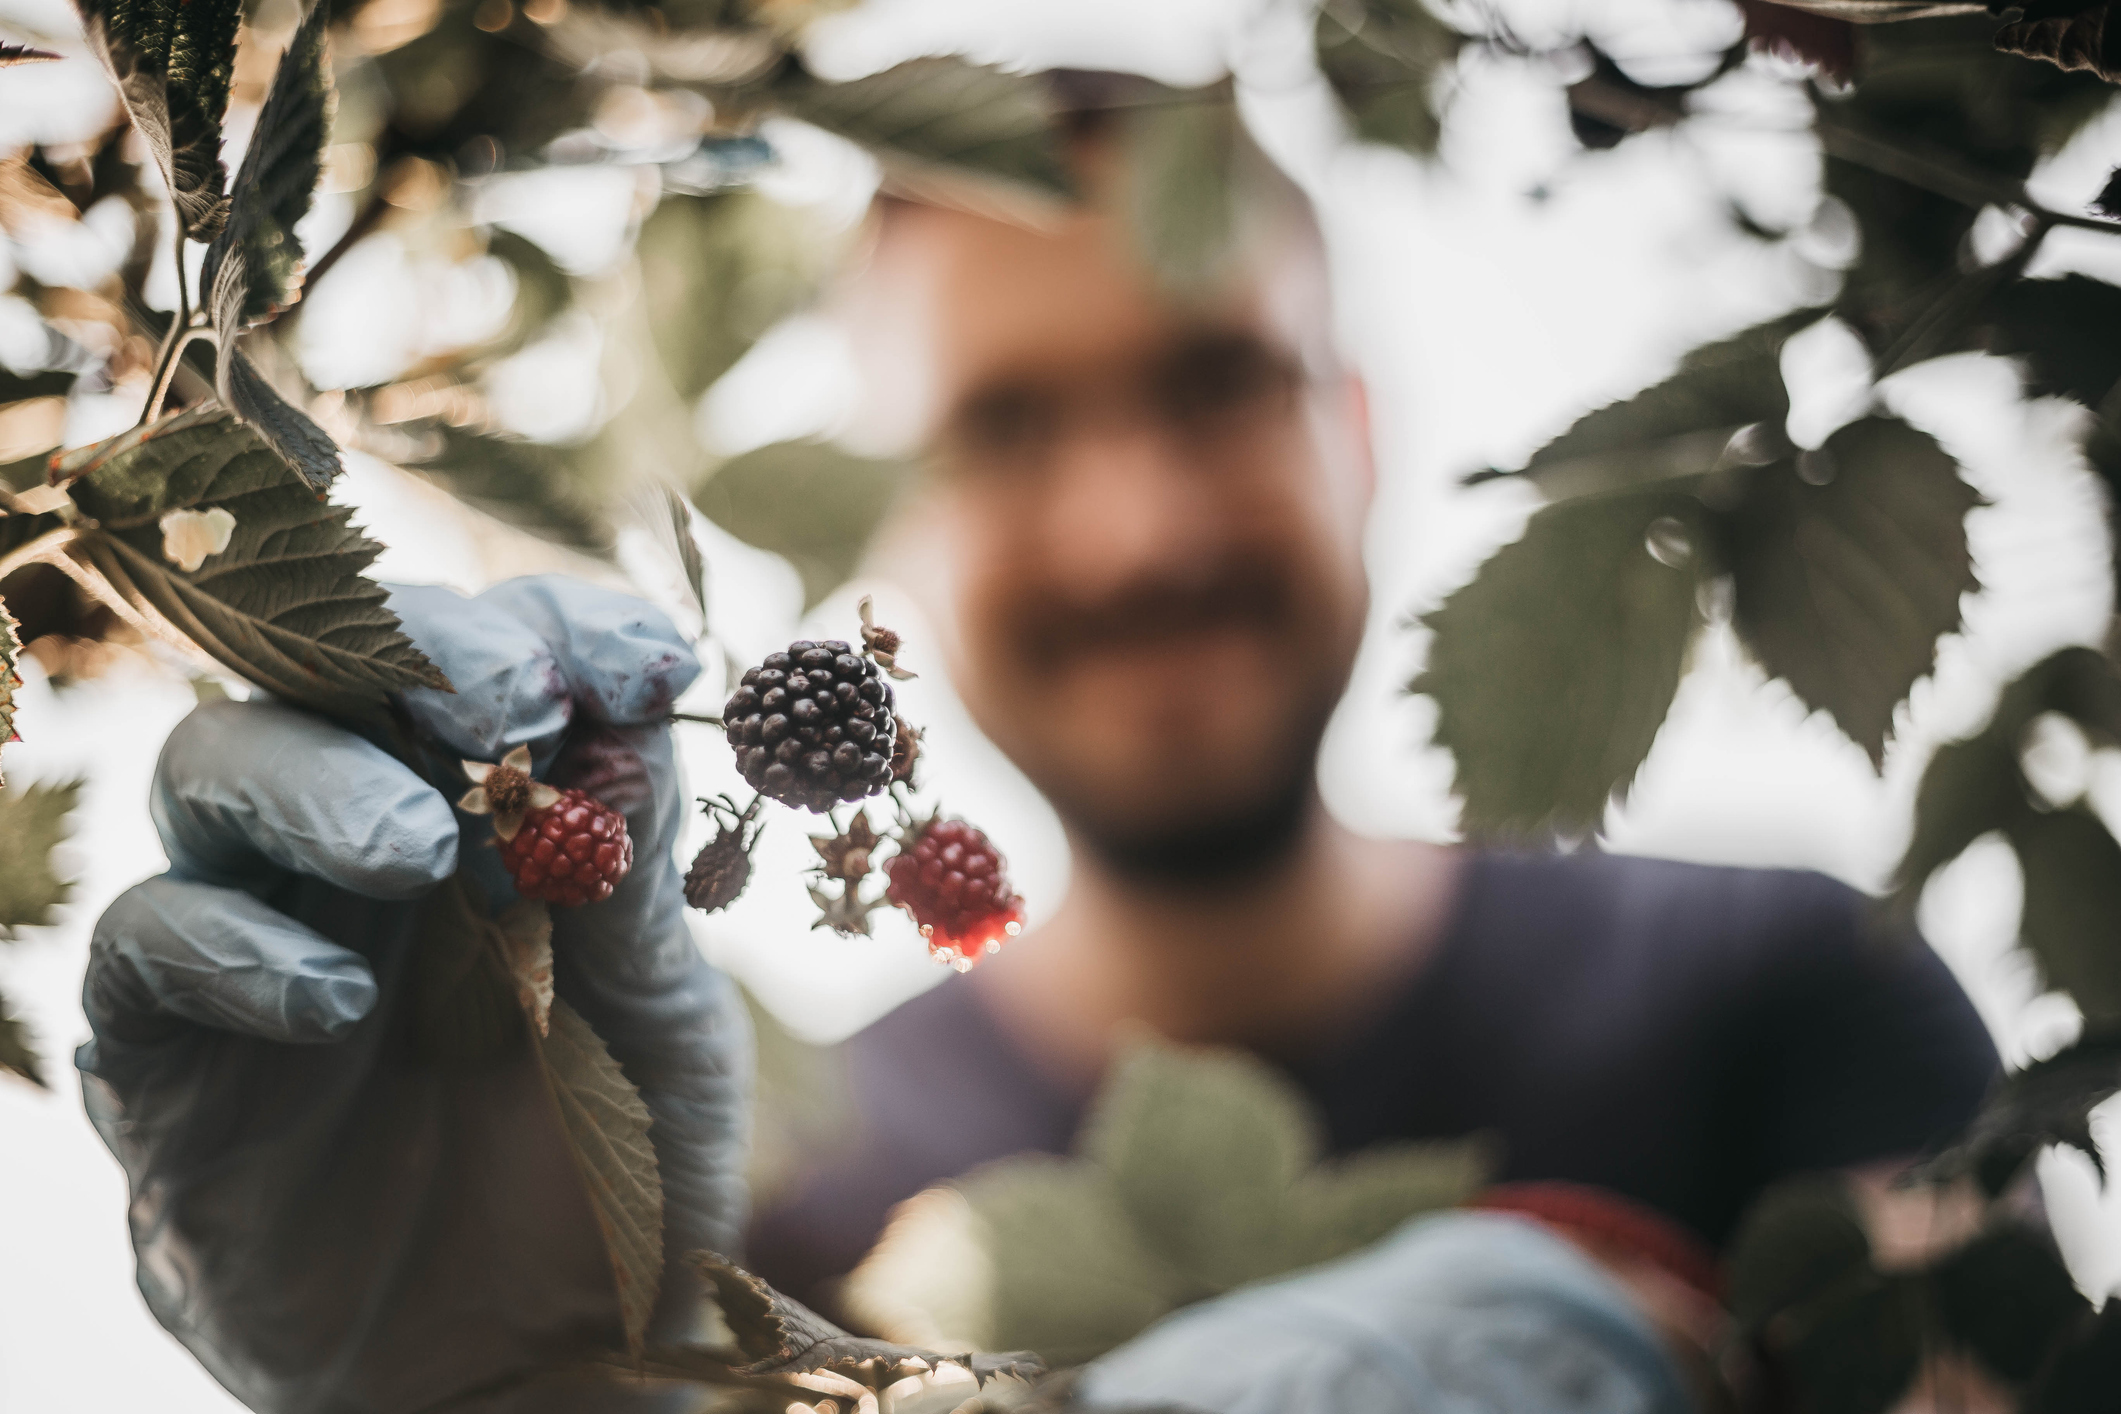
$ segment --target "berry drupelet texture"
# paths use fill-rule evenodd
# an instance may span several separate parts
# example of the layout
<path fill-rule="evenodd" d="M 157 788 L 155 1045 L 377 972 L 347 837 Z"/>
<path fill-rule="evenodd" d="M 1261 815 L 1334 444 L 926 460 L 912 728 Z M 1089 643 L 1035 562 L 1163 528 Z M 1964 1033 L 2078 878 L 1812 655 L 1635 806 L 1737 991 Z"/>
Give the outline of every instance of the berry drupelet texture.
<path fill-rule="evenodd" d="M 879 793 L 890 785 L 896 735 L 892 691 L 875 664 L 840 641 L 798 641 L 746 672 L 724 708 L 725 734 L 746 782 L 755 790 L 782 803 L 822 813 L 843 802 L 854 802 Z"/>
<path fill-rule="evenodd" d="M 526 897 L 569 906 L 603 901 L 626 875 L 632 862 L 633 849 L 623 816 L 581 791 L 567 790 L 550 807 L 526 811 L 513 835 L 499 842 L 500 855 L 519 892 Z"/>
<path fill-rule="evenodd" d="M 887 900 L 909 912 L 929 943 L 932 953 L 962 969 L 1021 930 L 1022 902 L 1007 881 L 1005 860 L 984 833 L 963 820 L 935 819 L 922 825 L 903 842 L 900 850 L 884 867 L 888 879 Z"/>

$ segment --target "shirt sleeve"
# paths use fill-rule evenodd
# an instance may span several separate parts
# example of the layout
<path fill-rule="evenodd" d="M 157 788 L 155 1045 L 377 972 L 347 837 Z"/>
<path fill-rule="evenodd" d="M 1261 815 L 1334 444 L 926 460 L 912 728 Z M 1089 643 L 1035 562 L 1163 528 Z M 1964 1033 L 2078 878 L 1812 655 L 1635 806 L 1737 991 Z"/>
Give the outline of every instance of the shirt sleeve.
<path fill-rule="evenodd" d="M 1940 957 L 1912 928 L 1889 921 L 1879 904 L 1816 874 L 1790 892 L 1787 922 L 1763 937 L 1761 1008 L 1756 1014 L 1762 1056 L 1773 1065 L 1765 1086 L 1769 1109 L 1765 1129 L 1771 1177 L 1923 1154 L 1948 1140 L 1971 1119 L 1999 1070 L 1995 1047 L 1969 999 Z"/>

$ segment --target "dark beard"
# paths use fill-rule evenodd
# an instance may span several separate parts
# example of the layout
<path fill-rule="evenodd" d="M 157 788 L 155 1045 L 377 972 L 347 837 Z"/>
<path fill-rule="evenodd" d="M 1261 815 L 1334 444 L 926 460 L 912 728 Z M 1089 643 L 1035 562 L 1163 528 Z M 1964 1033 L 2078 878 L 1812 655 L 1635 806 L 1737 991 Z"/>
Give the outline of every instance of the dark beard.
<path fill-rule="evenodd" d="M 1195 891 L 1268 872 L 1295 854 L 1316 801 L 1314 752 L 1304 752 L 1271 783 L 1272 788 L 1237 810 L 1150 831 L 1112 828 L 1077 817 L 1068 820 L 1076 837 L 1111 873 L 1136 886 Z"/>

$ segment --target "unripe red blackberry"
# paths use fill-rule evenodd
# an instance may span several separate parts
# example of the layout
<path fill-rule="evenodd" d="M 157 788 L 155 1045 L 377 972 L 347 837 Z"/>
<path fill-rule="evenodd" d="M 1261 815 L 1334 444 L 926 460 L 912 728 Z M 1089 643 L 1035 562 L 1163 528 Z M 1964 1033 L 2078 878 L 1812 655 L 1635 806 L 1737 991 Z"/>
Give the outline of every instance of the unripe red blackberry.
<path fill-rule="evenodd" d="M 723 710 L 725 734 L 747 783 L 762 794 L 786 804 L 822 813 L 839 803 L 857 801 L 884 791 L 891 782 L 895 734 L 892 691 L 875 664 L 841 641 L 798 641 L 746 672 Z"/>
<path fill-rule="evenodd" d="M 464 769 L 475 785 L 458 804 L 469 813 L 491 814 L 500 855 L 519 894 L 565 907 L 606 900 L 630 870 L 634 852 L 623 816 L 580 790 L 561 791 L 531 779 L 529 749 L 517 746 L 498 764 L 464 762 Z"/>
<path fill-rule="evenodd" d="M 900 850 L 884 867 L 888 880 L 887 900 L 908 911 L 929 943 L 932 955 L 962 970 L 1021 930 L 1022 901 L 1008 884 L 1005 860 L 982 831 L 962 820 L 935 818 L 914 827 L 901 841 Z"/>

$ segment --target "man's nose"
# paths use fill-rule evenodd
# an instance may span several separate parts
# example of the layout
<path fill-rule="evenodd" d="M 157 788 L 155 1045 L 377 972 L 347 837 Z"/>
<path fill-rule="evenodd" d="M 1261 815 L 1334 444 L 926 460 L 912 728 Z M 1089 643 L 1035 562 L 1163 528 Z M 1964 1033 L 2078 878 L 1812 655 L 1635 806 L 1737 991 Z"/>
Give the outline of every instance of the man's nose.
<path fill-rule="evenodd" d="M 1071 593 L 1092 600 L 1145 578 L 1184 579 L 1196 567 L 1213 563 L 1222 518 L 1201 471 L 1189 465 L 1165 432 L 1138 421 L 1113 419 L 1076 430 L 1053 467 L 1041 529 L 1045 542 L 1041 552 Z"/>

